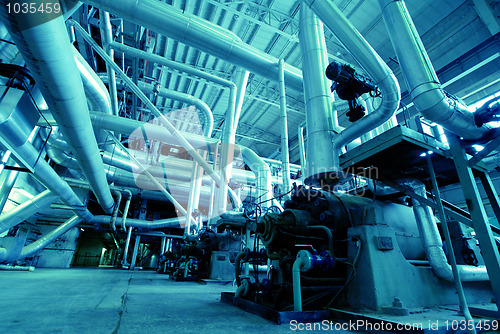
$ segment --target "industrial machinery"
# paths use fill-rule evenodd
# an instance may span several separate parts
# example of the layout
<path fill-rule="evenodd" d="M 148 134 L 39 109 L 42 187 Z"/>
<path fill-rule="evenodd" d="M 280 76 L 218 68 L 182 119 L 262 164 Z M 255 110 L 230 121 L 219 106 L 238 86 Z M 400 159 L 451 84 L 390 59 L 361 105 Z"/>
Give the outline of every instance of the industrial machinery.
<path fill-rule="evenodd" d="M 326 307 L 357 311 L 361 310 L 396 315 L 408 315 L 410 309 L 422 309 L 456 303 L 456 294 L 452 283 L 451 270 L 448 264 L 441 263 L 445 268 L 439 268 L 436 257 L 446 260 L 442 238 L 431 212 L 419 203 L 396 191 L 390 196 L 380 194 L 388 189 L 379 183 L 380 190 L 367 191 L 361 196 L 321 189 L 298 187 L 292 192 L 292 197 L 281 214 L 270 213 L 262 217 L 252 225 L 252 229 L 262 242 L 266 249 L 241 252 L 238 256 L 236 271 L 238 286 L 235 296 L 278 311 L 300 311 L 321 310 Z M 491 291 L 485 277 L 482 257 L 477 247 L 468 247 L 459 260 L 465 273 L 463 280 L 474 303 L 491 303 Z M 247 262 L 260 265 L 266 264 L 269 258 L 269 274 L 259 277 L 241 275 L 240 263 Z M 417 180 L 402 180 L 401 183 L 420 192 L 425 191 L 425 186 Z M 449 270 L 448 277 L 443 277 L 442 270 Z M 433 242 L 438 242 L 426 248 L 422 246 Z M 470 258 L 477 259 L 470 266 Z M 374 198 L 376 193 L 380 195 L 380 200 Z"/>
<path fill-rule="evenodd" d="M 233 264 L 240 248 L 241 236 L 230 231 L 220 233 L 210 230 L 206 230 L 197 236 L 193 236 L 182 239 L 177 239 L 171 250 L 163 253 L 159 273 L 168 274 L 173 279 L 178 281 L 208 279 L 210 278 L 228 281 L 234 281 L 234 268 Z"/>

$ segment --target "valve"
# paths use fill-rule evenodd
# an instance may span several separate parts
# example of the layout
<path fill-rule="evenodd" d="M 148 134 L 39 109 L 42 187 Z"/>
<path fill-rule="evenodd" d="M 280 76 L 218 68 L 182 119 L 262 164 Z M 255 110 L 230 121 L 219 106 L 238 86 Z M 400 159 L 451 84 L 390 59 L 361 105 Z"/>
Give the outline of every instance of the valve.
<path fill-rule="evenodd" d="M 332 92 L 336 91 L 340 99 L 349 101 L 349 110 L 346 114 L 349 118 L 349 122 L 354 122 L 362 118 L 365 114 L 365 108 L 357 101 L 360 96 L 365 93 L 369 93 L 371 94 L 376 91 L 375 85 L 368 79 L 356 73 L 355 69 L 346 64 L 341 64 L 336 62 L 332 62 L 328 66 L 325 73 L 328 79 L 332 80 L 334 82 L 331 88 Z"/>

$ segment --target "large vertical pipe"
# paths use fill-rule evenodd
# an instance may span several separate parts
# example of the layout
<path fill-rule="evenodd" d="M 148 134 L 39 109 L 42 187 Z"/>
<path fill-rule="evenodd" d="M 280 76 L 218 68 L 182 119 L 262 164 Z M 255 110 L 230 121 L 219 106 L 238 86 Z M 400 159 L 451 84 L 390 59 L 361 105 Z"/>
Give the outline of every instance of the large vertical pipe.
<path fill-rule="evenodd" d="M 278 64 L 279 68 L 279 78 L 280 100 L 280 104 L 281 132 L 281 154 L 283 169 L 283 181 L 284 193 L 287 193 L 290 189 L 290 176 L 289 157 L 288 134 L 287 109 L 286 108 L 286 98 L 285 83 L 284 70 L 285 64 L 283 59 L 280 59 Z"/>
<path fill-rule="evenodd" d="M 304 126 L 300 125 L 298 127 L 298 137 L 299 153 L 301 172 L 301 176 L 302 180 L 305 176 L 306 172 L 306 158 L 305 153 L 304 132 Z"/>
<path fill-rule="evenodd" d="M 70 142 L 85 174 L 99 203 L 107 213 L 111 213 L 114 203 L 106 178 L 103 165 L 91 124 L 83 85 L 74 58 L 63 17 L 59 16 L 47 22 L 40 22 L 36 15 L 15 16 L 9 13 L 3 0 L 0 12 L 12 38 L 19 49 L 51 110 L 53 115 L 65 136 Z"/>
<path fill-rule="evenodd" d="M 332 140 L 334 151 L 333 157 L 334 161 L 334 170 L 340 171 L 339 160 L 339 156 L 343 147 L 357 138 L 388 120 L 395 112 L 399 106 L 400 96 L 400 91 L 398 83 L 394 75 L 388 66 L 348 20 L 332 1 L 303 0 L 303 3 L 312 9 L 351 54 L 372 78 L 380 91 L 382 96 L 382 101 L 380 105 L 376 110 L 334 136 Z"/>
<path fill-rule="evenodd" d="M 100 14 L 101 34 L 103 41 L 103 45 L 108 54 L 111 59 L 114 59 L 114 51 L 109 45 L 113 40 L 112 29 L 109 12 L 101 11 L 98 13 Z M 119 114 L 118 100 L 116 82 L 116 78 L 114 70 L 108 65 L 106 67 L 108 79 L 109 88 L 111 99 L 111 110 L 113 115 L 118 116 Z"/>
<path fill-rule="evenodd" d="M 333 99 L 330 90 L 330 84 L 324 73 L 328 63 L 328 59 L 323 27 L 322 23 L 308 7 L 301 5 L 300 14 L 300 22 L 299 39 L 303 62 L 303 84 L 306 109 L 307 143 L 307 157 L 305 178 L 307 183 L 321 178 L 334 167 L 334 147 L 332 143 L 332 137 L 335 133 L 333 107 L 332 108 Z"/>
<path fill-rule="evenodd" d="M 234 82 L 237 87 L 237 91 L 236 108 L 234 119 L 234 131 L 236 132 L 238 125 L 240 117 L 247 85 L 249 77 L 250 72 L 241 68 L 239 68 L 236 70 Z"/>

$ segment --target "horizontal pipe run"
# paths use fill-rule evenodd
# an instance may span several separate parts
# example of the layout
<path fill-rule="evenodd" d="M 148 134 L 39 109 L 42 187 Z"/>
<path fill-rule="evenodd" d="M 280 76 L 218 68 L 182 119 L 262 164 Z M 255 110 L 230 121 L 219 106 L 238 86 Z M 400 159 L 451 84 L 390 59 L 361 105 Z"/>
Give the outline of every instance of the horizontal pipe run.
<path fill-rule="evenodd" d="M 276 81 L 278 77 L 278 70 L 276 66 L 278 59 L 246 43 L 229 31 L 215 24 L 184 12 L 168 4 L 155 0 L 123 0 L 119 1 L 113 0 L 85 0 L 85 2 L 168 37 L 196 48 L 207 53 L 246 69 L 265 78 Z M 289 87 L 298 92 L 302 92 L 302 72 L 296 68 L 288 65 L 285 68 L 285 79 Z"/>
<path fill-rule="evenodd" d="M 185 217 L 181 217 L 177 218 L 172 218 L 160 220 L 150 221 L 129 218 L 126 222 L 126 227 L 132 227 L 150 229 L 173 228 L 184 228 L 185 221 L 186 221 Z M 95 220 L 91 223 L 108 225 L 111 220 L 111 216 L 100 216 L 95 216 Z"/>
<path fill-rule="evenodd" d="M 213 113 L 209 106 L 202 100 L 188 94 L 183 93 L 171 90 L 164 88 L 160 88 L 156 90 L 153 84 L 146 83 L 140 80 L 137 84 L 140 89 L 145 92 L 150 93 L 157 93 L 161 97 L 169 98 L 174 100 L 192 104 L 197 108 L 197 111 L 201 112 L 204 118 L 205 122 L 203 129 L 203 135 L 206 137 L 210 137 L 213 130 L 214 122 L 213 117 Z M 125 86 L 122 81 L 117 82 L 117 87 L 120 88 L 126 87 Z"/>

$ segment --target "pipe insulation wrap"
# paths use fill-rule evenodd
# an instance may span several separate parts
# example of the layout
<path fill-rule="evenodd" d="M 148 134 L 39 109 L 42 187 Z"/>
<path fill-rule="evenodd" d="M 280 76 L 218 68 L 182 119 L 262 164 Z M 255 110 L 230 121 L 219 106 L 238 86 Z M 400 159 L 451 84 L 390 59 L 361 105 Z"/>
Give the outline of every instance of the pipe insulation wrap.
<path fill-rule="evenodd" d="M 63 17 L 59 16 L 51 20 L 23 30 L 22 27 L 26 25 L 29 20 L 30 16 L 15 16 L 9 14 L 3 0 L 0 13 L 16 45 L 19 49 L 39 87 L 54 117 L 66 138 L 70 141 L 79 162 L 99 203 L 107 213 L 111 213 L 114 203 L 106 178 L 102 161 L 99 156 L 99 151 L 90 120 L 83 84 L 76 64 Z"/>
<path fill-rule="evenodd" d="M 338 160 L 341 148 L 352 141 L 387 121 L 395 113 L 399 106 L 400 98 L 400 89 L 396 78 L 391 70 L 370 45 L 349 21 L 333 2 L 327 1 L 303 0 L 303 3 L 313 10 L 314 12 L 338 39 L 356 60 L 371 77 L 380 90 L 382 97 L 382 101 L 379 107 L 375 111 L 371 113 L 333 137 L 333 144 L 337 152 L 334 155 L 336 170 L 340 169 Z"/>
<path fill-rule="evenodd" d="M 276 66 L 278 59 L 265 53 L 250 45 L 242 42 L 240 38 L 231 32 L 219 26 L 208 21 L 186 13 L 172 6 L 158 0 L 123 0 L 119 1 L 113 0 L 86 0 L 85 2 L 99 8 L 173 39 L 241 67 L 261 76 L 276 81 L 278 77 L 278 70 Z M 289 87 L 298 92 L 302 92 L 302 72 L 296 68 L 288 65 L 285 68 L 285 79 Z"/>
<path fill-rule="evenodd" d="M 427 257 L 434 273 L 440 278 L 451 282 L 454 280 L 451 266 L 448 261 L 442 246 L 443 242 L 440 235 L 434 216 L 430 207 L 415 200 L 412 200 L 414 213 L 422 243 Z M 489 279 L 485 266 L 480 266 L 458 265 L 458 269 L 461 281 L 488 281 Z M 418 195 L 427 198 L 425 186 L 422 182 L 417 180 L 404 180 L 400 182 L 408 187 Z"/>
<path fill-rule="evenodd" d="M 480 139 L 488 135 L 492 129 L 487 126 L 477 127 L 472 112 L 456 100 L 450 97 L 444 92 L 420 37 L 408 11 L 404 1 L 378 0 L 382 12 L 382 16 L 387 28 L 388 33 L 399 62 L 407 86 L 415 106 L 424 117 L 441 125 L 450 131 L 466 139 Z"/>

